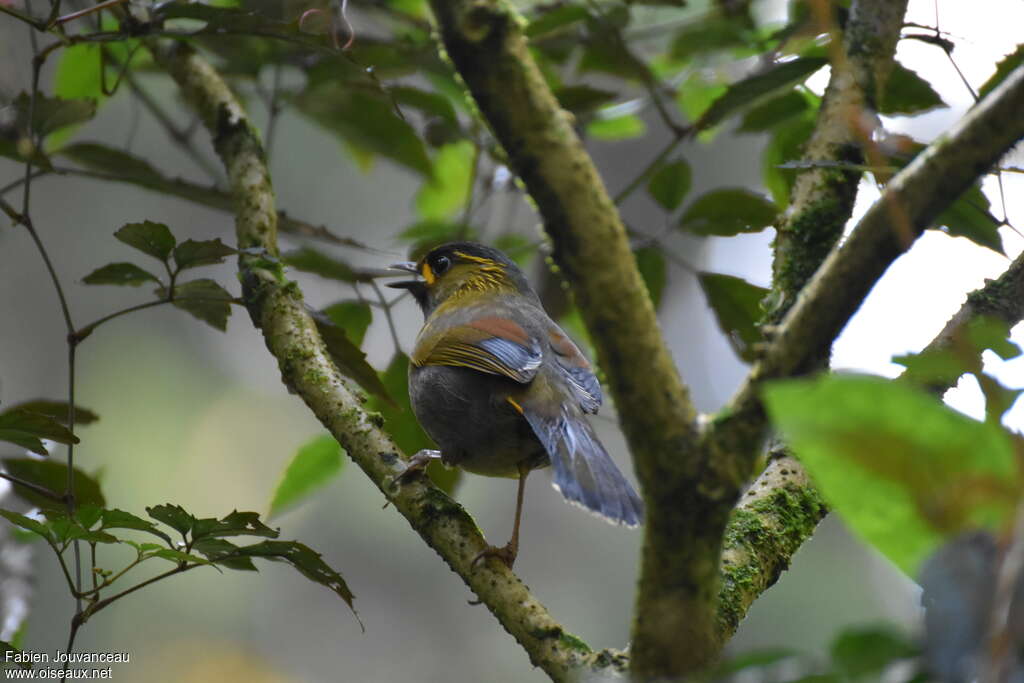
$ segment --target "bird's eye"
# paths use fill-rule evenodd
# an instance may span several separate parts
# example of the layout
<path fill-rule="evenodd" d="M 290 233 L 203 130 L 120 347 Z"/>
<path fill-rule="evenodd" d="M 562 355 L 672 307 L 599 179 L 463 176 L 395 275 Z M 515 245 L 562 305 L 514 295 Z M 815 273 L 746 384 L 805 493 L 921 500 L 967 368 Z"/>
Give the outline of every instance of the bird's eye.
<path fill-rule="evenodd" d="M 447 271 L 451 265 L 450 259 L 446 256 L 440 256 L 435 259 L 433 270 L 436 274 L 440 275 Z"/>

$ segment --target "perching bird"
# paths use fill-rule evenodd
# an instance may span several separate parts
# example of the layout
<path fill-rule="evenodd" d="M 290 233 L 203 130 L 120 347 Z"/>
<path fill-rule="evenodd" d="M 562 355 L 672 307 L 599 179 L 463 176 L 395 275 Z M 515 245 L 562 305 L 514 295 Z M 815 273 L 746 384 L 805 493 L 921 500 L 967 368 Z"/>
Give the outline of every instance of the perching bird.
<path fill-rule="evenodd" d="M 475 243 L 459 242 L 438 246 L 419 261 L 396 264 L 391 268 L 419 275 L 417 279 L 389 284 L 410 291 L 425 314 L 425 323 L 416 340 L 409 371 L 409 390 L 413 411 L 426 433 L 440 446 L 440 451 L 422 451 L 413 458 L 413 467 L 421 467 L 433 457 L 476 474 L 519 478 L 513 535 L 506 546 L 487 550 L 475 559 L 495 555 L 511 567 L 517 554 L 525 479 L 532 469 L 553 465 L 555 487 L 569 500 L 614 522 L 636 527 L 643 519 L 643 503 L 604 449 L 584 414 L 596 413 L 603 399 L 600 384 L 579 349 L 547 314 L 521 270 L 500 251 Z"/>

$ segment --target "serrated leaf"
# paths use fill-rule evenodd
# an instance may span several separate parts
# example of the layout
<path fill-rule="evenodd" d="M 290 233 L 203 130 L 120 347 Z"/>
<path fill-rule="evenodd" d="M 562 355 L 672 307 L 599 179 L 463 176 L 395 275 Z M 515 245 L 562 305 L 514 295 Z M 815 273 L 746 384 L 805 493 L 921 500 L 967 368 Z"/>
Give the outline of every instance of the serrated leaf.
<path fill-rule="evenodd" d="M 655 308 L 659 306 L 667 280 L 667 266 L 663 252 L 658 247 L 651 246 L 635 249 L 634 254 L 638 269 L 642 277 Z"/>
<path fill-rule="evenodd" d="M 184 510 L 181 506 L 173 504 L 163 504 L 145 508 L 146 512 L 151 518 L 168 525 L 183 535 L 188 534 L 192 529 L 197 520 L 194 516 Z"/>
<path fill-rule="evenodd" d="M 915 114 L 939 107 L 947 106 L 929 83 L 912 70 L 905 67 L 898 62 L 894 63 L 879 103 L 879 113 L 891 115 L 898 114 Z"/>
<path fill-rule="evenodd" d="M 242 536 L 257 536 L 275 538 L 279 535 L 278 531 L 263 524 L 256 512 L 241 512 L 236 510 L 220 519 L 212 518 L 197 519 L 193 526 L 192 531 L 193 539 L 197 540 L 207 537 Z"/>
<path fill-rule="evenodd" d="M 166 261 L 175 247 L 176 241 L 166 224 L 145 220 L 147 221 L 126 224 L 113 234 L 116 238 L 128 245 L 162 261 Z"/>
<path fill-rule="evenodd" d="M 647 189 L 651 196 L 665 209 L 670 212 L 678 208 L 691 186 L 692 173 L 689 164 L 682 158 L 662 164 L 652 176 L 647 185 Z"/>
<path fill-rule="evenodd" d="M 133 514 L 117 509 L 103 509 L 101 515 L 102 522 L 101 529 L 128 529 L 142 531 L 149 533 L 158 537 L 171 544 L 171 538 L 152 523 Z"/>
<path fill-rule="evenodd" d="M 1 461 L 7 472 L 18 479 L 35 484 L 60 495 L 64 494 L 67 489 L 68 471 L 65 463 L 33 458 L 6 458 Z M 105 506 L 105 500 L 99 483 L 95 478 L 74 467 L 75 499 L 79 505 L 94 505 L 101 508 Z M 45 510 L 66 510 L 66 504 L 62 501 L 53 500 L 13 482 L 15 494 L 25 501 Z"/>
<path fill-rule="evenodd" d="M 151 273 L 132 263 L 126 262 L 109 263 L 97 269 L 82 279 L 85 284 L 96 285 L 116 285 L 139 286 L 147 282 L 159 282 L 158 278 Z"/>
<path fill-rule="evenodd" d="M 175 247 L 173 251 L 174 260 L 179 270 L 183 270 L 208 265 L 223 263 L 226 257 L 238 253 L 237 250 L 224 244 L 219 238 L 212 240 L 197 241 L 189 239 Z"/>
<path fill-rule="evenodd" d="M 439 149 L 434 159 L 434 172 L 432 177 L 424 182 L 416 196 L 416 207 L 420 218 L 428 220 L 443 220 L 464 207 L 469 195 L 476 149 L 473 143 L 464 140 L 445 145 Z"/>
<path fill-rule="evenodd" d="M 149 556 L 168 560 L 177 563 L 191 563 L 205 565 L 212 563 L 208 560 L 196 555 L 168 548 L 162 548 L 149 554 Z"/>
<path fill-rule="evenodd" d="M 756 359 L 755 345 L 763 339 L 757 324 L 762 317 L 761 302 L 767 294 L 769 290 L 749 283 L 738 277 L 701 271 L 698 275 L 698 280 L 718 324 L 733 349 L 741 359 L 749 363 Z"/>
<path fill-rule="evenodd" d="M 962 236 L 981 246 L 989 248 L 998 253 L 1005 255 L 999 230 L 1000 223 L 989 211 L 990 203 L 976 183 L 947 208 L 936 220 L 932 227 L 945 227 L 945 231 L 954 236 Z"/>
<path fill-rule="evenodd" d="M 394 400 L 388 394 L 387 390 L 381 382 L 376 370 L 366 361 L 366 354 L 347 337 L 345 330 L 333 323 L 330 319 L 323 315 L 314 315 L 313 319 L 328 351 L 334 363 L 340 372 L 355 381 L 365 390 L 372 395 L 377 396 L 388 402 Z"/>
<path fill-rule="evenodd" d="M 368 303 L 361 301 L 348 300 L 337 302 L 323 309 L 322 313 L 333 323 L 342 329 L 354 345 L 361 347 L 367 330 L 372 321 L 372 310 Z"/>
<path fill-rule="evenodd" d="M 807 112 L 810 107 L 807 97 L 802 93 L 794 91 L 770 99 L 749 109 L 744 115 L 737 130 L 741 132 L 761 132 L 771 129 L 780 123 Z"/>
<path fill-rule="evenodd" d="M 45 415 L 64 425 L 67 425 L 68 409 L 68 402 L 45 399 L 37 399 L 19 403 L 3 411 L 0 415 L 20 410 Z M 76 404 L 75 409 L 75 425 L 86 425 L 91 424 L 99 420 L 99 416 L 94 412 Z"/>
<path fill-rule="evenodd" d="M 62 543 L 75 540 L 79 540 L 91 543 L 113 544 L 120 543 L 120 539 L 110 534 L 100 531 L 89 531 L 76 522 L 65 517 L 58 517 L 51 520 L 50 527 L 56 541 Z"/>
<path fill-rule="evenodd" d="M 19 513 L 0 508 L 0 515 L 15 525 L 21 528 L 34 533 L 46 539 L 52 539 L 52 534 L 47 525 L 39 521 L 25 516 Z"/>
<path fill-rule="evenodd" d="M 342 450 L 337 441 L 328 433 L 314 438 L 301 446 L 285 470 L 273 496 L 270 506 L 269 517 L 275 517 L 287 509 L 296 505 L 314 491 L 323 486 L 341 471 L 343 465 Z"/>
<path fill-rule="evenodd" d="M 198 540 L 193 545 L 193 549 L 204 556 L 212 562 L 220 566 L 239 571 L 258 571 L 250 558 L 237 555 L 239 546 L 222 538 L 212 537 L 207 537 Z"/>
<path fill-rule="evenodd" d="M 940 400 L 905 383 L 858 375 L 829 375 L 819 379 L 772 382 L 764 391 L 766 406 L 775 426 L 781 430 L 829 503 L 859 536 L 874 546 L 912 577 L 924 558 L 962 528 L 1001 528 L 1011 517 L 1020 497 L 1015 458 L 1008 436 L 999 426 L 973 420 L 943 405 Z"/>
<path fill-rule="evenodd" d="M 607 141 L 615 141 L 629 139 L 641 136 L 646 132 L 646 125 L 643 120 L 631 114 L 607 118 L 598 118 L 590 122 L 587 126 L 587 133 L 597 139 Z"/>
<path fill-rule="evenodd" d="M 996 70 L 992 76 L 979 88 L 978 95 L 983 98 L 1004 80 L 1011 73 L 1024 62 L 1024 43 L 1018 45 L 1014 51 L 1006 56 L 996 64 Z"/>
<path fill-rule="evenodd" d="M 724 93 L 714 101 L 695 124 L 696 129 L 704 129 L 713 127 L 749 104 L 772 92 L 804 80 L 828 63 L 827 58 L 801 57 L 790 61 L 775 64 L 765 70 L 730 85 Z"/>
<path fill-rule="evenodd" d="M 387 432 L 404 453 L 411 455 L 422 449 L 435 447 L 433 441 L 426 435 L 412 411 L 408 391 L 408 373 L 409 359 L 404 353 L 397 351 L 380 377 L 388 392 L 394 399 L 394 404 L 387 404 L 371 397 L 366 409 L 379 412 L 384 419 L 384 425 Z M 459 480 L 459 470 L 445 467 L 439 463 L 433 461 L 428 467 L 427 472 L 434 484 L 449 494 L 453 491 Z"/>
<path fill-rule="evenodd" d="M 221 331 L 226 331 L 227 321 L 231 313 L 231 303 L 234 299 L 231 294 L 212 279 L 199 279 L 175 285 L 173 305 L 181 309 Z M 161 287 L 157 292 L 162 296 L 166 296 L 166 290 Z"/>
<path fill-rule="evenodd" d="M 778 214 L 778 207 L 765 196 L 742 188 L 727 188 L 711 191 L 701 196 L 692 202 L 683 214 L 679 224 L 680 228 L 699 235 L 731 236 L 742 233 L 758 232 L 774 224 Z"/>
<path fill-rule="evenodd" d="M 266 541 L 239 548 L 238 553 L 245 556 L 289 563 L 307 578 L 314 582 L 329 588 L 343 600 L 355 614 L 353 603 L 354 597 L 342 576 L 323 561 L 320 554 L 298 541 Z"/>
<path fill-rule="evenodd" d="M 28 449 L 40 455 L 49 455 L 41 441 L 46 439 L 65 444 L 76 444 L 80 441 L 69 429 L 56 420 L 46 415 L 19 408 L 13 408 L 0 414 L 0 441 L 7 441 Z"/>

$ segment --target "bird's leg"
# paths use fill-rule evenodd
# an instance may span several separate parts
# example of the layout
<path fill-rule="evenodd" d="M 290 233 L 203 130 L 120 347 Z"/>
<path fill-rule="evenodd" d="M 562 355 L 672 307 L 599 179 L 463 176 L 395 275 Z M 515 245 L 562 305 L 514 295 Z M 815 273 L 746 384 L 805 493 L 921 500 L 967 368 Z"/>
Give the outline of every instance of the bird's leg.
<path fill-rule="evenodd" d="M 441 459 L 442 455 L 441 451 L 432 449 L 421 449 L 409 459 L 405 470 L 393 478 L 392 483 L 392 487 L 401 484 L 408 480 L 409 477 L 418 472 L 424 472 L 431 461 Z"/>
<path fill-rule="evenodd" d="M 491 546 L 478 554 L 471 563 L 471 567 L 476 565 L 482 559 L 488 557 L 496 557 L 500 559 L 511 569 L 518 553 L 519 537 L 521 517 L 523 507 L 526 478 L 530 471 L 529 465 L 524 461 L 519 464 L 519 475 L 516 508 L 513 530 L 511 538 L 505 546 L 499 547 Z"/>

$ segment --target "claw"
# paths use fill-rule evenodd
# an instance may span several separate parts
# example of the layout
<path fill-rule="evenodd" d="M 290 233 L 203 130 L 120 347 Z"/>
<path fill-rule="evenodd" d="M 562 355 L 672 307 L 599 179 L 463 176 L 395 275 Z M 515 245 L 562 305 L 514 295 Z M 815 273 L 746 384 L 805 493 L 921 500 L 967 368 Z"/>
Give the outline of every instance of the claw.
<path fill-rule="evenodd" d="M 412 456 L 409 460 L 405 470 L 394 477 L 391 482 L 392 488 L 404 483 L 414 474 L 424 472 L 431 461 L 441 458 L 442 455 L 440 451 L 431 449 L 422 449 Z"/>

